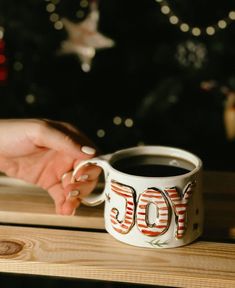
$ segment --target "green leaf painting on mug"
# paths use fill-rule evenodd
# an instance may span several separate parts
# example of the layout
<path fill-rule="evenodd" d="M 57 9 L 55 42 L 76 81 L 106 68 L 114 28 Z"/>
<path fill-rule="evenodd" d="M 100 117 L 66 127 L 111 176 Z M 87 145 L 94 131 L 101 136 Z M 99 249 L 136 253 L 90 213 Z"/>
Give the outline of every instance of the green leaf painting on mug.
<path fill-rule="evenodd" d="M 152 246 L 155 247 L 162 247 L 169 244 L 168 243 L 167 241 L 163 242 L 162 242 L 159 240 L 154 239 L 151 241 L 145 241 L 148 243 Z"/>

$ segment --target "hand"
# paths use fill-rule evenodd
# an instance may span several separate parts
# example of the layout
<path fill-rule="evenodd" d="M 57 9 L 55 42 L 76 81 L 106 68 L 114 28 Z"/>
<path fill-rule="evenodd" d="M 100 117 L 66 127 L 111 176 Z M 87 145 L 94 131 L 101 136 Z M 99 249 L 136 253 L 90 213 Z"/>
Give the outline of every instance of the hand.
<path fill-rule="evenodd" d="M 93 165 L 85 167 L 79 170 L 76 176 L 79 181 L 73 184 L 70 183 L 73 168 L 82 160 L 90 159 L 95 155 L 95 149 L 89 146 L 92 146 L 91 142 L 79 131 L 74 127 L 67 123 L 48 120 L 26 119 L 18 120 L 0 120 L 0 170 L 9 176 L 21 179 L 39 186 L 48 191 L 55 203 L 56 213 L 66 215 L 72 214 L 79 205 L 82 198 L 91 192 L 96 185 L 100 169 L 99 167 Z"/>

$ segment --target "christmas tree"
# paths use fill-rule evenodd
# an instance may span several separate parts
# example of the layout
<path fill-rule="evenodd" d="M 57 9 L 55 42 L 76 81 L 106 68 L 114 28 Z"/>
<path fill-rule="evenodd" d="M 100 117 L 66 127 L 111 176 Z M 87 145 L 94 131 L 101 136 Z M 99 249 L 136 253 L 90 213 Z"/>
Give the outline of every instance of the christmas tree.
<path fill-rule="evenodd" d="M 13 1 L 0 0 L 0 118 L 21 118 L 30 117 L 51 118 L 71 122 L 86 133 L 101 149 L 104 153 L 127 147 L 143 144 L 172 145 L 184 148 L 199 155 L 208 169 L 235 169 L 234 121 L 235 61 L 235 9 L 233 1 L 200 1 L 130 0 L 100 0 L 100 2 L 83 0 L 37 0 Z"/>

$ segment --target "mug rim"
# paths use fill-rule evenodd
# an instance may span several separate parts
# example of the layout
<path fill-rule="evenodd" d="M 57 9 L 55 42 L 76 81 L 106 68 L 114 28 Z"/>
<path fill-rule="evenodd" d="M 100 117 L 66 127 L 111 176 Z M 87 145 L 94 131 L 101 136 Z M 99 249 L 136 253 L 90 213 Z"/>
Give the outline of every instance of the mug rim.
<path fill-rule="evenodd" d="M 110 155 L 111 156 L 107 162 L 109 163 L 110 169 L 117 173 L 134 178 L 142 179 L 146 178 L 151 180 L 152 179 L 169 179 L 177 178 L 188 177 L 196 173 L 202 168 L 203 164 L 202 160 L 195 154 L 185 149 L 172 146 L 152 145 L 146 145 L 142 146 L 135 146 L 115 151 L 115 152 Z M 195 168 L 194 168 L 188 172 L 179 175 L 165 176 L 145 176 L 130 174 L 121 171 L 117 169 L 112 166 L 114 162 L 112 164 L 113 158 L 120 157 L 118 156 L 132 152 L 128 157 L 136 155 L 139 155 L 139 153 L 147 155 L 155 155 L 181 158 L 181 159 L 191 163 L 191 164 L 195 166 Z M 149 153 L 154 150 L 155 150 L 158 149 L 158 151 L 164 151 L 169 152 L 165 154 L 159 153 Z M 178 153 L 182 153 L 184 155 L 177 155 Z M 193 161 L 189 160 L 190 156 Z M 140 152 L 138 153 L 133 153 L 134 152 Z M 170 151 L 172 154 L 169 153 Z"/>

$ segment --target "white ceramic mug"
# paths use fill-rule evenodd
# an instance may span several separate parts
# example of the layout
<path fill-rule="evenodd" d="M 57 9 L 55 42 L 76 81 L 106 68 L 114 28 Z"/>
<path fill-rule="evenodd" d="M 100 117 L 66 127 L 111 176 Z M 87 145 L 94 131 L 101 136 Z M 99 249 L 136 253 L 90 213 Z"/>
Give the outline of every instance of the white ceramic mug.
<path fill-rule="evenodd" d="M 140 146 L 121 150 L 111 154 L 101 156 L 79 163 L 74 172 L 74 176 L 83 164 L 91 163 L 99 166 L 104 170 L 105 186 L 103 192 L 97 196 L 93 193 L 86 198 L 82 200 L 83 204 L 92 206 L 97 205 L 105 201 L 105 209 L 104 214 L 106 230 L 114 237 L 123 242 L 136 246 L 158 248 L 168 248 L 182 246 L 190 243 L 201 235 L 203 227 L 203 212 L 202 189 L 201 181 L 202 175 L 202 161 L 195 155 L 187 151 L 178 148 L 162 146 Z M 162 164 L 167 165 L 174 170 L 174 167 L 187 169 L 183 174 L 167 176 L 146 176 L 133 175 L 115 167 L 123 161 L 127 164 L 133 163 L 133 159 L 138 159 L 138 155 L 156 162 L 150 164 Z"/>

